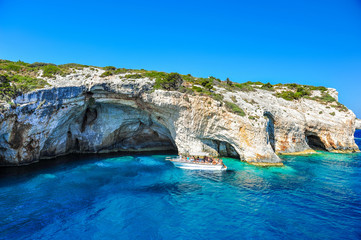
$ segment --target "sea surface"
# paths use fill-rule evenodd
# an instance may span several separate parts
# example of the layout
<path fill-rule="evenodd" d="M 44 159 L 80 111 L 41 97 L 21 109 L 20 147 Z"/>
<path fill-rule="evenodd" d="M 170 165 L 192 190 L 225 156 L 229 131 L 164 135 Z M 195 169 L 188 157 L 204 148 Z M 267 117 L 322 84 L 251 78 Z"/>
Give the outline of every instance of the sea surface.
<path fill-rule="evenodd" d="M 0 177 L 0 239 L 136 239 L 272 239 L 361 239 L 361 154 L 342 154 L 321 153 L 309 156 L 283 156 L 285 167 L 260 168 L 229 158 L 223 159 L 229 170 L 221 172 L 195 171 L 178 169 L 165 159 L 168 155 L 136 155 L 84 157 L 68 157 L 64 160 L 48 161 L 30 166 L 19 168 L 2 169 Z M 361 132 L 357 131 L 355 136 L 357 143 L 361 147 Z"/>

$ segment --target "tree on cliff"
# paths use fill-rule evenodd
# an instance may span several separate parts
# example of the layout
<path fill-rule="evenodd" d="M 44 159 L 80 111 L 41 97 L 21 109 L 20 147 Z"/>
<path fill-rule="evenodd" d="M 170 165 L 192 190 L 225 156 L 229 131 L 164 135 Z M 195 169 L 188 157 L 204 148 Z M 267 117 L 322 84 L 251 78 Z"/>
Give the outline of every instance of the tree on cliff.
<path fill-rule="evenodd" d="M 12 98 L 16 97 L 17 91 L 16 86 L 11 84 L 11 82 L 7 75 L 0 75 L 0 100 L 3 100 L 8 101 Z"/>
<path fill-rule="evenodd" d="M 169 73 L 165 78 L 160 81 L 159 80 L 160 87 L 166 90 L 178 90 L 181 85 L 182 85 L 183 81 L 182 77 L 177 73 Z"/>
<path fill-rule="evenodd" d="M 229 78 L 227 78 L 226 81 L 227 85 L 232 86 L 233 86 L 233 85 Z"/>

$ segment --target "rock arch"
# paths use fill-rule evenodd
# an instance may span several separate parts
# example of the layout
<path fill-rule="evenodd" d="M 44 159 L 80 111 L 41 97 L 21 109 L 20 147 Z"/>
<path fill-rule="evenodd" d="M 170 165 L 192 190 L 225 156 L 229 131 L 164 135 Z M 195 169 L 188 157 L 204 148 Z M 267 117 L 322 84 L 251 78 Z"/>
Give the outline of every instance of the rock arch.
<path fill-rule="evenodd" d="M 239 159 L 241 157 L 240 156 L 235 149 L 231 144 L 225 141 L 222 141 L 214 139 L 204 138 L 206 139 L 201 139 L 201 141 L 204 145 L 205 150 L 204 148 L 203 150 L 210 153 L 210 155 L 217 155 L 223 157 L 230 157 Z"/>

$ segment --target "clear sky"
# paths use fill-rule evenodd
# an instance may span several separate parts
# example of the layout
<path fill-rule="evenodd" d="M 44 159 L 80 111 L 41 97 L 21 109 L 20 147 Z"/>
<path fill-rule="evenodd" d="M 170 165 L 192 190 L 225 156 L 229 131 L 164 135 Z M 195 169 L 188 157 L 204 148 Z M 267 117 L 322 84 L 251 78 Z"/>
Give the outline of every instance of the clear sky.
<path fill-rule="evenodd" d="M 90 0 L 84 1 L 0 0 L 0 58 L 30 62 L 50 62 L 58 64 L 74 62 L 84 64 L 100 66 L 112 65 L 118 67 L 176 72 L 202 77 L 213 76 L 224 79 L 228 77 L 233 81 L 239 82 L 252 81 L 310 84 L 337 88 L 340 94 L 340 101 L 361 117 L 361 0 L 306 0 L 294 1 L 290 0 L 206 1 L 171 1 L 148 1 L 111 1 L 107 0 L 97 1 Z"/>

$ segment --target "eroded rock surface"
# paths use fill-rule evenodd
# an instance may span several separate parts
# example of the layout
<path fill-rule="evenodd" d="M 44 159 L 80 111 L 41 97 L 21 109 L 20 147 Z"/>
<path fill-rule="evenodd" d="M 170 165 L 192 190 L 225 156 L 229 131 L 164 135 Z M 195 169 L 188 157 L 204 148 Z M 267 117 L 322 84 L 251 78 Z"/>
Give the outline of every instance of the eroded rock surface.
<path fill-rule="evenodd" d="M 191 95 L 174 91 L 152 90 L 154 82 L 150 79 L 123 79 L 116 76 L 100 78 L 101 71 L 95 74 L 85 69 L 83 75 L 71 75 L 47 80 L 53 87 L 32 92 L 19 97 L 14 101 L 17 107 L 9 108 L 0 115 L 0 165 L 19 165 L 34 162 L 44 158 L 50 158 L 71 153 L 98 153 L 120 151 L 172 150 L 185 154 L 198 155 L 202 154 L 238 157 L 244 161 L 260 163 L 278 163 L 282 160 L 275 153 L 289 153 L 306 151 L 312 149 L 345 152 L 359 151 L 353 137 L 355 129 L 355 116 L 350 110 L 339 111 L 309 99 L 302 99 L 295 101 L 288 101 L 277 97 L 270 91 L 258 89 L 253 92 L 227 92 L 221 89 L 216 90 L 219 94 L 223 94 L 226 100 L 233 101 L 245 111 L 246 115 L 241 116 L 229 111 L 221 101 L 217 101 L 207 96 Z M 332 94 L 337 97 L 337 91 L 331 90 Z"/>
<path fill-rule="evenodd" d="M 361 119 L 356 119 L 355 125 L 356 129 L 361 130 Z"/>

